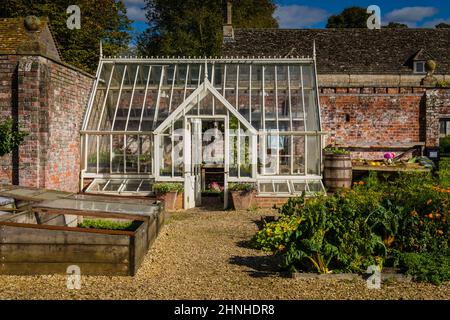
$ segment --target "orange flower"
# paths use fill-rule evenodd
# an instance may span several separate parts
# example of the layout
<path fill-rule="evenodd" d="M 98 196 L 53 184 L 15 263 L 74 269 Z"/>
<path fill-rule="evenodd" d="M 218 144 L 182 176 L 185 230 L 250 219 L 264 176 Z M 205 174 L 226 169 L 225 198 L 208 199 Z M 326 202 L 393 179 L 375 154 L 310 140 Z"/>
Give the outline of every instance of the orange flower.
<path fill-rule="evenodd" d="M 433 214 L 431 213 L 425 216 L 428 217 L 426 218 L 433 219 Z"/>
<path fill-rule="evenodd" d="M 429 199 L 426 204 L 428 205 L 432 204 L 432 199 Z"/>

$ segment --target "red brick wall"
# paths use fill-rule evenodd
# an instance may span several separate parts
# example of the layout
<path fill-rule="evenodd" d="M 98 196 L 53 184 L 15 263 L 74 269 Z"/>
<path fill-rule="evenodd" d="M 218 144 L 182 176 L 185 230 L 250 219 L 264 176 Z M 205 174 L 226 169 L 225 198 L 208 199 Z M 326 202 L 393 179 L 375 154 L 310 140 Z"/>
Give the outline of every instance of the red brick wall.
<path fill-rule="evenodd" d="M 322 123 L 322 130 L 329 133 L 326 139 L 326 145 L 333 143 L 348 147 L 355 147 L 352 157 L 378 158 L 382 157 L 383 151 L 368 148 L 376 146 L 387 147 L 398 147 L 408 143 L 424 141 L 424 129 L 423 116 L 425 108 L 423 88 L 322 88 L 320 96 Z"/>
<path fill-rule="evenodd" d="M 278 208 L 284 204 L 288 201 L 289 197 L 273 197 L 259 196 L 255 196 L 253 199 L 253 203 L 256 207 L 265 209 L 266 208 L 272 208 L 275 204 Z"/>
<path fill-rule="evenodd" d="M 439 146 L 439 119 L 450 119 L 450 90 L 442 89 L 438 89 L 436 90 L 431 90 L 427 91 L 426 96 L 426 106 L 427 104 L 426 113 L 426 145 L 431 148 Z"/>
<path fill-rule="evenodd" d="M 2 69 L 0 61 L 0 73 L 1 89 L 16 86 L 17 97 L 10 97 L 6 95 L 0 95 L 0 101 L 3 113 L 16 112 L 20 124 L 29 134 L 19 149 L 19 161 L 12 161 L 10 156 L 4 156 L 1 160 L 2 166 L 1 183 L 8 183 L 17 182 L 21 185 L 77 192 L 79 188 L 80 156 L 80 137 L 79 132 L 83 113 L 86 106 L 93 79 L 86 75 L 67 66 L 42 57 L 34 56 L 10 56 L 5 63 L 10 67 Z M 11 86 L 3 79 L 8 77 L 10 70 L 16 70 L 17 84 L 10 80 Z M 13 167 L 18 162 L 18 174 L 10 174 Z"/>

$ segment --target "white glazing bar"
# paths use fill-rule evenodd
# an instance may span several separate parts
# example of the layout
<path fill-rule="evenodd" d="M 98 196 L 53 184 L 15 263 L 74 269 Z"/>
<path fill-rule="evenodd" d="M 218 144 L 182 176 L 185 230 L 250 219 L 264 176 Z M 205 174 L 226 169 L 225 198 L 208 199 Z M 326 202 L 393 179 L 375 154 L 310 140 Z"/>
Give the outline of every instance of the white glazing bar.
<path fill-rule="evenodd" d="M 126 167 L 126 158 L 127 142 L 127 137 L 125 134 L 123 137 L 123 147 L 124 145 L 123 152 L 123 161 L 124 159 L 123 168 L 123 172 L 125 173 L 127 172 Z"/>
<path fill-rule="evenodd" d="M 171 88 L 170 98 L 169 103 L 169 113 L 171 112 L 171 108 L 173 99 L 173 95 L 175 83 L 176 76 L 177 70 L 177 66 L 175 63 L 173 74 L 173 78 Z"/>
<path fill-rule="evenodd" d="M 303 68 L 304 67 L 300 66 L 300 72 L 301 86 L 302 104 L 303 118 L 303 122 L 304 130 L 306 133 L 307 129 L 306 114 L 305 102 L 304 83 L 303 72 Z M 304 173 L 306 176 L 307 172 L 307 137 L 305 134 L 304 139 Z"/>
<path fill-rule="evenodd" d="M 84 118 L 82 128 L 86 130 L 89 123 L 89 121 L 92 116 L 92 113 L 91 115 L 93 105 L 95 102 L 95 97 L 97 93 L 98 84 L 100 80 L 101 72 L 104 66 L 106 69 L 106 66 L 102 61 L 100 57 L 100 63 L 96 73 L 96 79 L 93 84 L 92 93 L 89 99 L 88 106 L 88 108 L 86 112 L 86 117 Z"/>
<path fill-rule="evenodd" d="M 236 110 L 239 110 L 239 65 L 237 65 L 236 68 L 236 94 L 235 92 L 236 97 L 235 101 L 235 106 Z"/>
<path fill-rule="evenodd" d="M 211 66 L 211 83 L 214 88 L 215 74 L 215 65 L 214 62 Z M 215 115 L 215 99 L 213 96 L 212 101 L 212 115 Z"/>
<path fill-rule="evenodd" d="M 161 98 L 161 89 L 163 84 L 164 74 L 164 70 L 165 70 L 164 66 L 161 66 L 161 73 L 159 85 L 158 89 L 157 98 L 154 117 L 153 124 L 152 128 L 155 129 L 158 117 L 159 106 Z"/>
<path fill-rule="evenodd" d="M 261 111 L 262 119 L 261 117 L 262 123 L 262 127 L 264 132 L 266 131 L 265 114 L 265 66 L 262 66 L 262 82 L 261 80 L 262 86 L 262 96 L 261 107 Z"/>
<path fill-rule="evenodd" d="M 138 65 L 136 69 L 136 73 L 133 86 L 132 92 L 130 100 L 128 112 L 126 121 L 125 130 L 126 131 L 128 130 L 128 126 L 130 117 L 133 100 L 134 99 L 135 89 L 138 77 L 140 66 Z"/>
<path fill-rule="evenodd" d="M 175 167 L 174 160 L 174 122 L 172 122 L 171 127 L 171 176 L 174 177 L 175 170 L 174 165 Z"/>
<path fill-rule="evenodd" d="M 276 64 L 274 67 L 275 92 L 275 109 L 276 125 L 277 133 L 279 132 L 279 122 L 278 109 L 279 111 L 278 104 L 278 76 L 277 74 L 278 70 Z M 277 147 L 277 154 L 276 171 L 279 175 L 280 171 L 280 161 L 279 150 Z M 279 144 L 279 142 L 280 136 L 277 134 L 276 137 L 276 138 Z"/>
<path fill-rule="evenodd" d="M 241 174 L 240 175 L 241 153 L 242 148 L 241 143 L 241 130 L 240 123 L 238 120 L 238 127 L 236 135 L 237 141 L 236 149 L 237 155 L 237 175 L 239 179 Z M 245 148 L 245 143 L 244 145 L 244 150 Z M 244 151 L 245 153 L 245 150 Z"/>
<path fill-rule="evenodd" d="M 293 130 L 292 117 L 292 106 L 291 91 L 291 87 L 290 66 L 287 66 L 287 73 L 288 95 L 289 112 L 290 130 Z"/>
<path fill-rule="evenodd" d="M 249 123 L 252 124 L 252 95 L 251 97 L 252 89 L 252 66 L 250 63 L 249 68 Z"/>
<path fill-rule="evenodd" d="M 112 165 L 113 155 L 113 135 L 108 136 L 110 137 L 110 146 L 109 150 L 110 154 L 110 172 L 112 175 L 113 171 Z"/>
<path fill-rule="evenodd" d="M 99 136 L 96 136 L 96 172 L 98 175 L 99 171 Z"/>
<path fill-rule="evenodd" d="M 140 162 L 141 146 L 142 145 L 141 142 L 140 135 L 137 135 L 137 156 L 138 154 L 137 163 L 137 172 L 140 173 Z"/>
<path fill-rule="evenodd" d="M 223 82 L 222 91 L 222 95 L 226 100 L 225 93 L 226 88 L 227 72 L 227 65 L 224 65 L 224 73 Z"/>
<path fill-rule="evenodd" d="M 258 136 L 255 134 L 251 134 L 251 146 L 252 154 L 251 152 L 252 170 L 252 178 L 256 178 L 257 174 L 257 170 L 258 150 Z"/>
<path fill-rule="evenodd" d="M 121 97 L 123 84 L 125 79 L 125 76 L 127 72 L 127 66 L 124 67 L 124 72 L 122 78 L 118 96 L 116 105 L 114 114 L 113 119 L 111 126 L 111 131 L 115 130 L 114 129 L 115 122 Z"/>
<path fill-rule="evenodd" d="M 293 174 L 294 174 L 294 148 L 293 137 L 291 134 L 290 139 L 290 165 L 291 163 L 290 169 L 290 173 Z"/>
<path fill-rule="evenodd" d="M 152 66 L 149 66 L 149 71 L 147 77 L 146 85 L 145 90 L 143 102 L 141 112 L 140 120 L 139 124 L 139 128 L 138 131 L 141 131 L 142 125 L 143 117 L 145 110 L 145 105 L 148 93 L 148 88 L 151 74 L 152 68 Z"/>
<path fill-rule="evenodd" d="M 187 90 L 189 75 L 190 70 L 190 66 L 188 63 L 186 70 L 185 84 L 184 88 L 183 103 L 186 100 Z M 184 109 L 183 111 L 183 115 L 187 114 L 186 113 Z"/>
<path fill-rule="evenodd" d="M 115 65 L 113 65 L 112 68 L 111 72 L 111 76 L 110 76 L 105 94 L 104 99 L 102 106 L 102 109 L 100 115 L 99 121 L 97 126 L 97 130 L 100 130 L 100 127 L 102 120 L 105 108 L 109 93 L 110 86 L 111 84 L 115 69 Z"/>
<path fill-rule="evenodd" d="M 198 82 L 197 87 L 199 87 L 201 83 L 201 79 L 202 65 L 199 66 Z M 198 97 L 197 102 L 197 115 L 200 115 L 200 101 L 201 101 Z"/>

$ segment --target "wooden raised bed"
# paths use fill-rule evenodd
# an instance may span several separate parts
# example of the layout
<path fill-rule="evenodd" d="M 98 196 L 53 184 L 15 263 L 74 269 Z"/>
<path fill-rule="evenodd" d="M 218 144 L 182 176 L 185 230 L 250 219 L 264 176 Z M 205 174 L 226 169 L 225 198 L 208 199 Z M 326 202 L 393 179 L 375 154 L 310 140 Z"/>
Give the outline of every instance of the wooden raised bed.
<path fill-rule="evenodd" d="M 74 195 L 70 197 L 37 203 L 31 206 L 31 210 L 17 213 L 7 217 L 0 221 L 0 274 L 19 275 L 51 274 L 58 273 L 66 274 L 69 265 L 76 265 L 80 267 L 82 275 L 130 275 L 134 275 L 141 264 L 146 253 L 156 238 L 164 221 L 164 211 L 159 204 L 134 204 L 119 200 L 109 199 L 98 199 Z M 127 221 L 134 221 L 136 226 L 132 231 L 81 228 L 77 225 L 85 217 L 100 219 Z"/>

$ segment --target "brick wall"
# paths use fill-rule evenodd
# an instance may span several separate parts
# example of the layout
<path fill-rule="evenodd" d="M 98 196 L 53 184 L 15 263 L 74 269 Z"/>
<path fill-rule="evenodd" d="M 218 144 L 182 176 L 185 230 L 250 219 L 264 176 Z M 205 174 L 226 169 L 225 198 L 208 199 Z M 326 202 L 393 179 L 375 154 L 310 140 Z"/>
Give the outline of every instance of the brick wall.
<path fill-rule="evenodd" d="M 24 129 L 30 133 L 19 148 L 18 161 L 14 161 L 11 156 L 5 156 L 1 158 L 2 170 L 0 177 L 0 183 L 13 183 L 28 186 L 48 188 L 74 192 L 79 191 L 80 153 L 80 139 L 79 132 L 83 113 L 89 97 L 93 79 L 89 76 L 68 66 L 40 56 L 1 56 L 0 65 L 0 73 L 1 89 L 0 100 L 2 116 L 17 113 L 19 122 Z M 2 92 L 12 90 L 10 95 Z"/>
<path fill-rule="evenodd" d="M 383 152 L 388 150 L 400 152 L 405 145 L 417 142 L 425 142 L 426 126 L 425 112 L 427 107 L 424 88 L 380 88 L 321 88 L 320 100 L 321 104 L 322 130 L 328 132 L 325 145 L 333 143 L 351 148 L 353 157 L 376 158 L 382 158 Z"/>
<path fill-rule="evenodd" d="M 427 146 L 431 148 L 439 146 L 439 119 L 450 119 L 450 90 L 442 89 L 428 90 L 425 97 L 427 106 L 426 111 L 426 142 Z"/>

